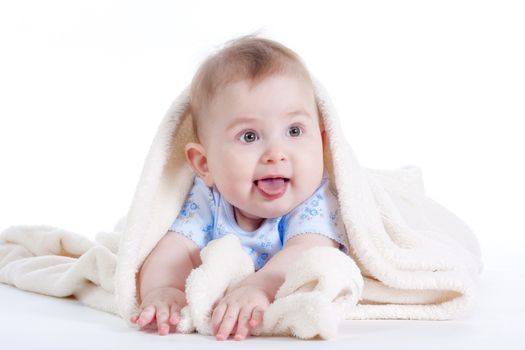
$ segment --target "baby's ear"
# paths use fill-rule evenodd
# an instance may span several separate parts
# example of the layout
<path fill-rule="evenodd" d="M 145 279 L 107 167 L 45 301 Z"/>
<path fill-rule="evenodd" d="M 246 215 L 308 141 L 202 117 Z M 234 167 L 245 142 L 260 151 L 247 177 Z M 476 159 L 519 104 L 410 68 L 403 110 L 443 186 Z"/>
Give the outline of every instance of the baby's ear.
<path fill-rule="evenodd" d="M 191 142 L 185 145 L 185 153 L 186 159 L 188 163 L 195 173 L 197 175 L 203 179 L 207 186 L 212 187 L 213 185 L 213 181 L 208 167 L 206 153 L 204 147 L 200 144 Z"/>
<path fill-rule="evenodd" d="M 319 127 L 321 134 L 322 138 L 323 146 L 325 146 L 326 140 L 326 131 L 323 120 L 322 120 L 320 116 L 320 112 L 318 112 L 319 114 Z"/>

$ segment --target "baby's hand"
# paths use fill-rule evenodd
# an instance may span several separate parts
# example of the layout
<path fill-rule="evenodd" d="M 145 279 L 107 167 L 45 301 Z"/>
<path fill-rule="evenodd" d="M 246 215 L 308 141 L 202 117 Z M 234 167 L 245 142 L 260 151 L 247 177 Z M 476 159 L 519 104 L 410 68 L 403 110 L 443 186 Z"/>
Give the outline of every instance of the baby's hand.
<path fill-rule="evenodd" d="M 180 310 L 187 304 L 185 294 L 183 291 L 173 287 L 163 287 L 154 289 L 144 296 L 138 313 L 131 316 L 130 321 L 137 324 L 143 329 L 152 322 L 156 318 L 157 329 L 160 335 L 167 335 L 170 331 L 170 325 L 176 326 L 180 319 Z"/>
<path fill-rule="evenodd" d="M 234 339 L 241 340 L 247 337 L 250 333 L 251 329 L 261 324 L 263 319 L 263 315 L 270 303 L 269 297 L 263 290 L 251 285 L 240 285 L 229 292 L 218 302 L 212 313 L 212 319 L 213 332 L 216 336 L 216 340 L 224 340 L 228 338 L 230 334 L 236 333 Z M 235 325 L 235 332 L 232 331 Z"/>

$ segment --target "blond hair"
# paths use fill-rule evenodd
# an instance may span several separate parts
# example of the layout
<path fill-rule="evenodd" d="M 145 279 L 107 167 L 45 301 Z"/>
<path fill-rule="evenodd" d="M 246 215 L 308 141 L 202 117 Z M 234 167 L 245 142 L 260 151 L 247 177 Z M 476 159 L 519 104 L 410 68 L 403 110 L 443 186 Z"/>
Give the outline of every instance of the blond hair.
<path fill-rule="evenodd" d="M 195 134 L 199 140 L 199 127 L 203 121 L 203 115 L 216 93 L 227 84 L 243 80 L 249 80 L 252 86 L 269 76 L 281 73 L 290 73 L 302 78 L 313 87 L 312 79 L 302 60 L 295 52 L 281 44 L 270 39 L 260 38 L 252 34 L 237 38 L 227 42 L 222 49 L 211 55 L 201 64 L 192 81 L 190 91 L 190 104 L 189 109 L 192 115 Z"/>

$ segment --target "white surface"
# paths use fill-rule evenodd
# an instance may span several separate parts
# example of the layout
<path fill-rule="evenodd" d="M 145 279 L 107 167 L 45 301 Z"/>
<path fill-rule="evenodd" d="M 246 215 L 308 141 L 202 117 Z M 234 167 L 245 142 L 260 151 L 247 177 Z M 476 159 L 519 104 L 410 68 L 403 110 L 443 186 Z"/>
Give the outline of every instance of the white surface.
<path fill-rule="evenodd" d="M 73 299 L 62 299 L 30 293 L 0 284 L 0 337 L 3 349 L 100 349 L 117 347 L 130 350 L 147 348 L 164 349 L 187 349 L 230 348 L 248 346 L 252 349 L 300 349 L 329 349 L 333 348 L 360 349 L 523 349 L 525 345 L 522 328 L 525 323 L 525 309 L 523 302 L 525 283 L 523 271 L 519 270 L 517 263 L 521 258 L 508 254 L 489 266 L 482 276 L 482 287 L 478 306 L 464 317 L 453 321 L 425 321 L 377 320 L 363 321 L 347 320 L 342 322 L 337 337 L 327 341 L 317 340 L 307 341 L 282 337 L 250 337 L 243 341 L 230 340 L 220 343 L 213 337 L 194 334 L 189 335 L 173 333 L 163 337 L 152 331 L 139 331 L 128 327 L 123 320 L 115 316 L 83 306 Z"/>

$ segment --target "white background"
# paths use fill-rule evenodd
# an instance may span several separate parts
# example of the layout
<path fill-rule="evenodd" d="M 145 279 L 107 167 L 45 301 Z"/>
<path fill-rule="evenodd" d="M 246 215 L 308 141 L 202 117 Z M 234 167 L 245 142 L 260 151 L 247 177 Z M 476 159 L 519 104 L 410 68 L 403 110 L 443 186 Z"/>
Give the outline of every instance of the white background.
<path fill-rule="evenodd" d="M 411 164 L 422 168 L 428 195 L 461 217 L 479 237 L 486 265 L 504 268 L 521 260 L 516 253 L 525 249 L 524 209 L 525 191 L 524 141 L 525 95 L 525 14 L 523 2 L 517 1 L 257 1 L 36 1 L 0 1 L 0 230 L 15 224 L 49 224 L 93 237 L 97 231 L 108 231 L 127 212 L 143 162 L 158 125 L 171 102 L 189 82 L 199 63 L 216 47 L 237 36 L 259 31 L 262 36 L 277 40 L 299 53 L 315 76 L 326 86 L 341 118 L 347 138 L 365 167 L 392 169 Z"/>

